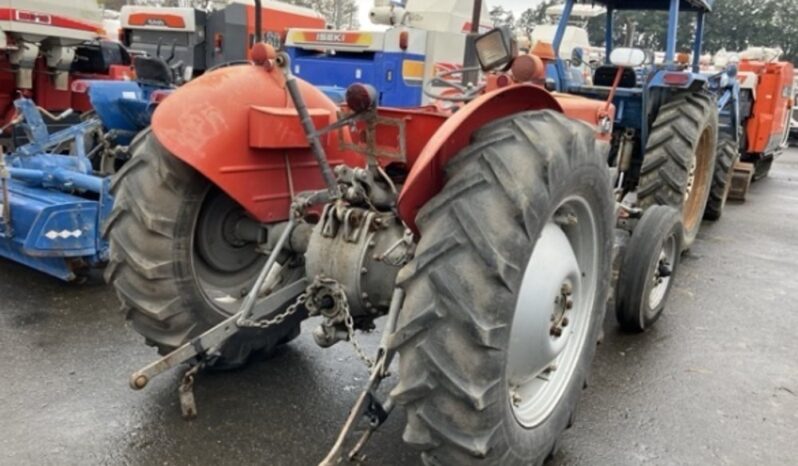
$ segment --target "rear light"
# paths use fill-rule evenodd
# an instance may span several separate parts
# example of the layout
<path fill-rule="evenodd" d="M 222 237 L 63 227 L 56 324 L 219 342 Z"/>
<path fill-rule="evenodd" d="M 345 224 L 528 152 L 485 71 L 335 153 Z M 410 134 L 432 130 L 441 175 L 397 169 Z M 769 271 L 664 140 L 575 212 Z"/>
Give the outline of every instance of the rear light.
<path fill-rule="evenodd" d="M 369 85 L 360 83 L 356 83 L 349 86 L 346 91 L 345 100 L 350 109 L 357 113 L 363 112 L 370 109 L 376 105 L 377 95 L 375 88 Z"/>
<path fill-rule="evenodd" d="M 409 35 L 408 31 L 401 31 L 399 35 L 399 48 L 404 51 L 407 50 L 409 42 Z"/>
<path fill-rule="evenodd" d="M 663 79 L 664 83 L 668 85 L 676 85 L 681 86 L 686 84 L 689 82 L 690 78 L 689 74 L 685 73 L 677 72 L 664 73 Z"/>
<path fill-rule="evenodd" d="M 220 33 L 215 33 L 214 36 L 214 49 L 216 53 L 221 53 L 223 44 L 223 35 Z"/>
<path fill-rule="evenodd" d="M 71 86 L 71 90 L 73 93 L 77 93 L 82 94 L 87 92 L 89 86 L 87 82 L 82 80 L 77 80 L 72 82 Z"/>
<path fill-rule="evenodd" d="M 50 15 L 28 11 L 16 10 L 16 20 L 22 22 L 26 22 L 38 24 L 48 25 L 52 24 L 52 18 Z"/>
<path fill-rule="evenodd" d="M 509 85 L 510 85 L 511 81 L 509 77 L 505 74 L 502 74 L 497 77 L 496 83 L 498 87 L 505 87 Z"/>
<path fill-rule="evenodd" d="M 151 94 L 150 99 L 151 102 L 157 104 L 162 102 L 165 98 L 169 96 L 171 92 L 166 90 L 156 90 Z"/>

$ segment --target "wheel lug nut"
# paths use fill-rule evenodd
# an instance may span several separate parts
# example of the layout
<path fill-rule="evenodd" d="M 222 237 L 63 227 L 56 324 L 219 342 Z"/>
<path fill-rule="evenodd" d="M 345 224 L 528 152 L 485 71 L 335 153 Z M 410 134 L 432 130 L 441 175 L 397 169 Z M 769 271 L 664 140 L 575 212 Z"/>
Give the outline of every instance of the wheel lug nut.
<path fill-rule="evenodd" d="M 563 317 L 561 324 L 562 327 L 567 327 L 569 323 L 569 321 L 567 317 Z"/>
<path fill-rule="evenodd" d="M 566 301 L 565 305 L 566 309 L 570 310 L 571 309 L 573 308 L 573 299 L 569 298 Z"/>
<path fill-rule="evenodd" d="M 562 330 L 559 326 L 555 326 L 550 329 L 550 335 L 557 337 L 560 337 L 562 334 Z"/>
<path fill-rule="evenodd" d="M 563 283 L 563 284 L 561 288 L 561 292 L 562 294 L 567 296 L 571 294 L 572 292 L 572 287 L 570 283 Z"/>

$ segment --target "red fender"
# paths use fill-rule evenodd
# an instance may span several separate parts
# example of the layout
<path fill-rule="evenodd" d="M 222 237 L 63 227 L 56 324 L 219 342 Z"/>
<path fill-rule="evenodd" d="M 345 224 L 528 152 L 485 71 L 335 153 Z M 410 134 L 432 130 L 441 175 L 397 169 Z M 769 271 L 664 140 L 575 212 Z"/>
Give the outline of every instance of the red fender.
<path fill-rule="evenodd" d="M 273 222 L 287 219 L 292 192 L 323 188 L 324 184 L 318 167 L 308 147 L 284 84 L 281 70 L 242 65 L 223 68 L 204 75 L 179 88 L 159 105 L 152 119 L 152 129 L 161 144 L 172 154 L 198 171 L 242 206 L 248 213 L 261 222 Z M 317 125 L 323 126 L 336 120 L 337 107 L 329 98 L 308 83 L 298 80 L 300 89 Z M 331 133 L 326 138 L 327 157 L 332 164 L 363 165 L 362 158 L 356 154 L 340 152 L 337 133 Z"/>
<path fill-rule="evenodd" d="M 468 145 L 474 132 L 491 121 L 520 112 L 536 110 L 550 109 L 563 112 L 563 108 L 553 95 L 541 87 L 529 84 L 522 84 L 497 89 L 479 97 L 456 112 L 442 124 L 425 146 L 412 167 L 400 194 L 398 202 L 399 216 L 418 235 L 415 219 L 421 207 L 440 191 L 444 182 L 444 168 L 449 160 L 461 150 Z"/>

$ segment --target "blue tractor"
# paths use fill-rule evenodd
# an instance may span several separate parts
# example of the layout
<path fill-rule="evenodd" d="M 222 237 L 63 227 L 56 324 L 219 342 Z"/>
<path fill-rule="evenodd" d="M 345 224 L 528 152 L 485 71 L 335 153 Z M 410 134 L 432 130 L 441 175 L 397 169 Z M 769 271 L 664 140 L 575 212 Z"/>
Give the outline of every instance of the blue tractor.
<path fill-rule="evenodd" d="M 82 278 L 89 269 L 104 265 L 108 258 L 108 245 L 100 232 L 111 210 L 113 199 L 109 192 L 110 177 L 127 159 L 127 147 L 138 133 L 148 126 L 155 107 L 175 86 L 177 73 L 160 57 L 138 57 L 135 62 L 138 81 L 79 81 L 73 88 L 79 92 L 87 92 L 95 114 L 84 117 L 82 122 L 51 133 L 46 122 L 45 115 L 51 120 L 62 120 L 68 115 L 54 116 L 37 107 L 32 100 L 21 98 L 14 102 L 18 114 L 13 123 L 17 131 L 24 133 L 27 143 L 17 148 L 0 161 L 0 175 L 3 187 L 0 202 L 0 255 L 66 281 Z"/>
<path fill-rule="evenodd" d="M 0 179 L 2 186 L 0 232 L 0 255 L 67 281 L 80 277 L 85 270 L 104 263 L 108 257 L 108 244 L 100 235 L 101 226 L 110 213 L 113 201 L 109 191 L 109 179 L 96 173 L 91 159 L 96 156 L 96 150 L 88 150 L 87 137 L 101 127 L 98 119 L 90 119 L 51 134 L 40 110 L 31 100 L 22 98 L 14 102 L 18 116 L 14 121 L 25 133 L 28 143 L 17 148 L 8 155 L 0 155 Z"/>
<path fill-rule="evenodd" d="M 606 62 L 595 69 L 591 84 L 576 79 L 570 69 L 582 63 L 560 59 L 559 52 L 576 0 L 567 0 L 553 43 L 555 59 L 548 65 L 549 84 L 559 91 L 612 102 L 616 108 L 612 149 L 609 155 L 609 163 L 617 171 L 616 186 L 621 198 L 633 194 L 632 201 L 643 210 L 655 205 L 669 205 L 682 211 L 684 248 L 688 248 L 696 238 L 702 218 L 717 219 L 723 207 L 737 152 L 733 146 L 739 136 L 739 120 L 737 106 L 738 86 L 733 68 L 711 75 L 701 73 L 699 66 L 706 15 L 711 12 L 713 0 L 597 0 L 606 7 L 605 48 Z M 667 12 L 668 23 L 665 55 L 662 63 L 655 63 L 655 52 L 626 47 L 614 47 L 617 38 L 614 29 L 617 11 L 661 10 Z M 680 11 L 695 14 L 695 35 L 691 54 L 677 54 L 677 37 Z"/>
<path fill-rule="evenodd" d="M 740 153 L 737 149 L 740 131 L 738 103 L 739 88 L 734 67 L 712 74 L 702 73 L 699 66 L 706 15 L 712 11 L 713 0 L 599 0 L 595 2 L 606 6 L 605 61 L 593 71 L 592 80 L 583 79 L 573 70 L 582 66 L 579 53 L 570 60 L 561 59 L 559 52 L 576 0 L 566 0 L 554 40 L 552 58 L 547 64 L 547 86 L 565 93 L 579 95 L 613 104 L 615 108 L 611 146 L 607 157 L 613 172 L 617 199 L 626 210 L 619 220 L 619 245 L 615 265 L 614 308 L 622 328 L 633 331 L 643 330 L 661 314 L 681 252 L 695 241 L 702 219 L 719 219 L 733 176 L 733 166 Z M 618 11 L 662 10 L 667 13 L 668 24 L 664 60 L 658 64 L 654 52 L 628 47 L 614 47 L 617 39 L 614 28 Z M 678 19 L 682 12 L 695 14 L 695 33 L 691 54 L 677 52 Z M 680 218 L 675 248 L 663 234 L 667 213 L 660 215 L 655 212 L 666 207 L 673 209 Z M 652 265 L 657 273 L 645 275 Z M 627 37 L 625 43 L 634 44 L 634 37 Z M 653 276 L 654 283 L 642 278 Z"/>

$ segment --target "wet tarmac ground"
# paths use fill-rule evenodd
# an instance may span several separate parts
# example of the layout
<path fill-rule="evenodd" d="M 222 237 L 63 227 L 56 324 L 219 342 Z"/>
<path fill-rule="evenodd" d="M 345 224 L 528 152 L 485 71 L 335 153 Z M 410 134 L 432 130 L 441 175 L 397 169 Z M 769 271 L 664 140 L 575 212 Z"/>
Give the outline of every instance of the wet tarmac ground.
<path fill-rule="evenodd" d="M 155 354 L 124 322 L 112 290 L 102 285 L 68 285 L 7 261 L 0 261 L 0 465 L 91 464 L 174 465 L 260 464 L 267 465 L 314 465 L 324 456 L 367 374 L 346 344 L 325 351 L 314 345 L 308 331 L 273 357 L 237 372 L 201 374 L 195 390 L 200 417 L 190 422 L 181 419 L 176 389 L 180 374 L 174 371 L 154 380 L 145 390 L 136 393 L 128 388 L 128 374 L 152 360 Z M 608 315 L 605 341 L 599 348 L 590 385 L 583 395 L 576 425 L 565 434 L 554 465 L 720 464 L 795 464 L 798 459 L 798 151 L 792 150 L 776 162 L 769 178 L 754 184 L 745 205 L 730 204 L 718 224 L 705 223 L 697 243 L 683 262 L 665 315 L 650 332 L 640 335 L 622 335 Z M 418 465 L 417 455 L 402 444 L 403 414 L 396 411 L 366 449 L 371 465 Z M 378 336 L 369 334 L 364 340 L 373 349 Z"/>

